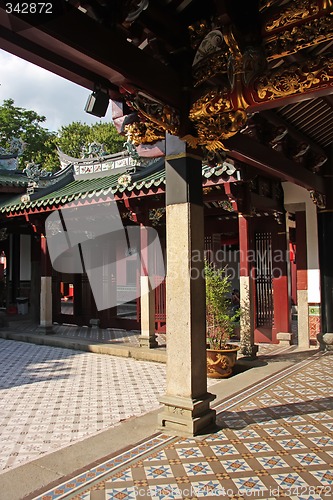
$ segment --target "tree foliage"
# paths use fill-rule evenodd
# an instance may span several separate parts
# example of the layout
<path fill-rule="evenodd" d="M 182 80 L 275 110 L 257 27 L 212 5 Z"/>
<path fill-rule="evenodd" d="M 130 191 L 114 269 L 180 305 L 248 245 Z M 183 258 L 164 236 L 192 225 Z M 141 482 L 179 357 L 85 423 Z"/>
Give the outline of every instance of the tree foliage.
<path fill-rule="evenodd" d="M 73 122 L 66 126 L 62 126 L 58 133 L 55 143 L 65 153 L 76 158 L 81 158 L 83 151 L 83 149 L 88 147 L 88 145 L 94 142 L 103 144 L 105 151 L 110 154 L 119 152 L 124 149 L 123 145 L 125 140 L 124 137 L 119 134 L 112 123 L 97 123 L 90 126 L 84 123 L 78 122 Z"/>
<path fill-rule="evenodd" d="M 0 146 L 6 149 L 10 149 L 10 141 L 14 138 L 19 138 L 24 142 L 25 146 L 24 150 L 19 160 L 20 167 L 23 168 L 27 162 L 33 161 L 42 165 L 49 156 L 54 154 L 55 146 L 54 142 L 56 135 L 41 125 L 47 119 L 43 116 L 39 115 L 34 111 L 14 106 L 13 99 L 6 99 L 0 107 Z"/>
<path fill-rule="evenodd" d="M 60 162 L 57 153 L 57 146 L 61 148 L 64 153 L 73 157 L 80 158 L 84 147 L 87 148 L 90 143 L 96 142 L 104 145 L 104 150 L 108 153 L 114 153 L 124 150 L 123 145 L 125 141 L 124 137 L 119 134 L 112 123 L 104 123 L 100 122 L 92 125 L 87 125 L 86 123 L 76 122 L 61 127 L 57 133 L 49 131 L 41 125 L 45 122 L 46 118 L 37 114 L 35 111 L 27 110 L 23 108 L 15 107 L 13 99 L 6 99 L 0 107 L 0 146 L 9 149 L 11 138 L 16 137 L 22 139 L 26 145 L 23 153 L 19 160 L 20 168 L 24 168 L 27 162 L 35 162 L 47 170 L 56 171 L 60 169 Z"/>

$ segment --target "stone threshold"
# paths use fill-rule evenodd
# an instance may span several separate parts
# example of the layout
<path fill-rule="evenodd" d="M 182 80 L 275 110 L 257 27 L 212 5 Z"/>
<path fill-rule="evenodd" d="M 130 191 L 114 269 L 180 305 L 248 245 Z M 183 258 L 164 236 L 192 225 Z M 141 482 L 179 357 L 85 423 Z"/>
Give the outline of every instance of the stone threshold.
<path fill-rule="evenodd" d="M 120 345 L 109 344 L 104 344 L 100 342 L 93 342 L 90 340 L 64 337 L 51 334 L 46 335 L 34 333 L 24 333 L 0 330 L 0 338 L 11 340 L 31 343 L 41 345 L 71 349 L 100 354 L 104 354 L 130 358 L 142 361 L 151 361 L 155 362 L 166 363 L 166 351 L 165 347 L 159 347 L 151 349 L 143 347 L 127 346 L 123 343 Z"/>

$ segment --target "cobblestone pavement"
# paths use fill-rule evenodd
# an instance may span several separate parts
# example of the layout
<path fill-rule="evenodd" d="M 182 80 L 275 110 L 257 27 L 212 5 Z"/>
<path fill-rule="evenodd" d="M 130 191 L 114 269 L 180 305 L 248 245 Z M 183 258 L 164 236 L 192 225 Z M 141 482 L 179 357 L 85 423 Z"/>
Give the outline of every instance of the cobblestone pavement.
<path fill-rule="evenodd" d="M 115 425 L 123 420 L 149 412 L 159 406 L 158 400 L 165 387 L 165 365 L 85 352 L 0 339 L 0 470 L 6 470 L 36 458 Z"/>
<path fill-rule="evenodd" d="M 333 499 L 333 401 L 331 396 L 333 387 L 333 354 L 317 354 L 270 377 L 260 383 L 217 405 L 219 430 L 201 439 L 174 438 L 163 434 L 158 434 L 129 450 L 108 459 L 35 498 L 39 500 L 70 498 L 85 500 L 99 500 L 149 498 L 161 500 L 187 498 L 213 497 L 243 499 L 256 498 L 272 500 L 282 498 L 297 500 Z"/>

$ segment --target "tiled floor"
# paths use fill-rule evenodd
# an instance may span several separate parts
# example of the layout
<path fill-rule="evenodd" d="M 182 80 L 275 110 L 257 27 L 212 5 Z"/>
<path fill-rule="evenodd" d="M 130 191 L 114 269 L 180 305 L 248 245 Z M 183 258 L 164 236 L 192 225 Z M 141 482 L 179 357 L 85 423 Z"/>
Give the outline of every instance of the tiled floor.
<path fill-rule="evenodd" d="M 333 499 L 333 400 L 331 396 L 333 388 L 333 354 L 315 354 L 310 358 L 275 375 L 253 388 L 221 403 L 217 407 L 220 430 L 201 439 L 181 439 L 159 434 L 123 454 L 117 455 L 43 494 L 35 498 L 39 500 L 70 498 L 85 500 L 152 498 L 162 500 L 181 498 L 221 498 L 246 499 L 251 498 L 270 499 L 287 498 L 295 500 Z"/>
<path fill-rule="evenodd" d="M 158 399 L 165 387 L 165 365 L 156 363 L 139 361 L 60 348 L 50 347 L 0 339 L 0 443 L 0 470 L 5 470 L 36 458 L 115 425 L 122 420 L 149 412 L 159 406 Z"/>
<path fill-rule="evenodd" d="M 133 347 L 139 347 L 140 345 L 138 337 L 140 333 L 138 330 L 127 331 L 123 329 L 111 328 L 104 329 L 81 326 L 62 324 L 53 324 L 53 331 L 55 335 L 67 338 L 72 338 L 76 339 L 89 340 L 93 342 L 116 344 L 124 344 Z M 19 318 L 14 321 L 10 321 L 6 330 L 14 332 L 21 331 L 19 332 L 34 333 L 37 331 L 38 325 L 31 321 L 32 320 Z M 157 334 L 157 340 L 160 346 L 165 346 L 166 342 L 166 338 L 165 334 Z"/>

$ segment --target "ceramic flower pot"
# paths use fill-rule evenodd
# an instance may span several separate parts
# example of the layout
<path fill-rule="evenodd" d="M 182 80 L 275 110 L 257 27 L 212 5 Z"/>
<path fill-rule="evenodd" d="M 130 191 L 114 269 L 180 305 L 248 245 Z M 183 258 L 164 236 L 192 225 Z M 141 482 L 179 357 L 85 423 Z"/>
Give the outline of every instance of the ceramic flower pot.
<path fill-rule="evenodd" d="M 228 345 L 223 349 L 207 349 L 207 376 L 210 378 L 223 378 L 227 377 L 232 374 L 232 371 L 237 359 L 237 351 L 239 350 L 239 346 Z"/>

